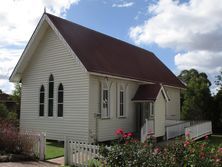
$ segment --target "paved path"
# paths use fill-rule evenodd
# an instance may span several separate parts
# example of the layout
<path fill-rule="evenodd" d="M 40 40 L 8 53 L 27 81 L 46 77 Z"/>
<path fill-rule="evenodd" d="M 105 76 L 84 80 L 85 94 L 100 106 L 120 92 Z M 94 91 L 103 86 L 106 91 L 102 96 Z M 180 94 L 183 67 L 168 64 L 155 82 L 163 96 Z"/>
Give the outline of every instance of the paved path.
<path fill-rule="evenodd" d="M 57 167 L 61 166 L 60 164 L 50 163 L 51 162 L 36 161 L 29 161 L 25 162 L 12 162 L 0 163 L 0 167 Z"/>
<path fill-rule="evenodd" d="M 48 160 L 48 162 L 54 163 L 57 164 L 64 165 L 64 157 L 61 157 L 57 158 Z"/>

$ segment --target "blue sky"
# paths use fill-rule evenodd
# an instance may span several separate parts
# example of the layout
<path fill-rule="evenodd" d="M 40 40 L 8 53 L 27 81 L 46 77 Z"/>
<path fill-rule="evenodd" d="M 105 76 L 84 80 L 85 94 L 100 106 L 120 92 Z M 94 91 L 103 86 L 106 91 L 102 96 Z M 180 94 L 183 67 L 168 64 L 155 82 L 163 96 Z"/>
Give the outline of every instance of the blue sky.
<path fill-rule="evenodd" d="M 46 6 L 47 12 L 64 18 L 87 27 L 114 37 L 138 46 L 153 52 L 161 61 L 177 75 L 179 74 L 181 70 L 194 68 L 202 72 L 206 72 L 213 83 L 216 76 L 222 68 L 222 5 L 221 0 L 128 0 L 39 0 L 37 1 L 23 0 L 16 1 L 14 0 L 1 1 L 0 13 L 0 87 L 4 92 L 11 93 L 14 87 L 12 83 L 9 83 L 8 79 L 20 57 L 39 20 Z M 211 89 L 214 93 L 216 89 L 214 84 Z"/>
<path fill-rule="evenodd" d="M 152 2 L 143 0 L 135 1 L 133 5 L 129 7 L 112 7 L 113 3 L 121 4 L 121 2 L 111 0 L 107 1 L 93 0 L 83 0 L 85 1 L 80 1 L 78 5 L 75 5 L 70 8 L 67 13 L 67 19 L 74 22 L 87 27 L 106 34 L 111 36 L 122 40 L 135 45 L 135 43 L 129 36 L 129 28 L 143 23 L 145 19 L 149 18 L 149 14 L 147 11 L 148 5 L 152 4 Z M 175 71 L 174 56 L 176 54 L 172 49 L 166 48 L 162 48 L 153 43 L 154 44 L 145 45 L 141 44 L 139 46 L 156 54 L 160 60 L 164 62 L 171 70 Z M 127 2 L 132 2 L 131 0 Z"/>

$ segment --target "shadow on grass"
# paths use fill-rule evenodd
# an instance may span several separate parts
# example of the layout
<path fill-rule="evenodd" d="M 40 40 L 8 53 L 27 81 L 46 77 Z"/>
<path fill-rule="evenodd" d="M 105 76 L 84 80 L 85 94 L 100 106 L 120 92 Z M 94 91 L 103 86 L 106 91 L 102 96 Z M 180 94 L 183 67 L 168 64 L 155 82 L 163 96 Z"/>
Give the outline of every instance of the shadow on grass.
<path fill-rule="evenodd" d="M 48 140 L 47 139 L 46 146 L 46 157 L 45 159 L 47 160 L 56 158 L 64 156 L 64 144 L 65 143 L 56 141 Z"/>
<path fill-rule="evenodd" d="M 47 140 L 46 143 L 48 146 L 51 146 L 64 148 L 64 143 L 65 142 L 61 141 Z"/>

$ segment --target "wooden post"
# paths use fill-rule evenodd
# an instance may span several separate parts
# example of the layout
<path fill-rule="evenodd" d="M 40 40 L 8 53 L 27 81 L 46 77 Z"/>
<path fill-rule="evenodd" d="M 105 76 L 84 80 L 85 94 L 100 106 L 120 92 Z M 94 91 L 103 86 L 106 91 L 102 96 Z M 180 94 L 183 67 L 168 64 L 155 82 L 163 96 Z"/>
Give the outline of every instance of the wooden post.
<path fill-rule="evenodd" d="M 69 150 L 68 146 L 69 144 L 68 143 L 68 139 L 66 135 L 64 138 L 64 164 L 67 165 L 68 165 L 68 151 L 69 153 L 68 148 Z"/>
<path fill-rule="evenodd" d="M 71 140 L 72 141 L 68 141 L 68 151 L 69 149 L 68 154 L 68 158 L 69 156 L 68 161 L 69 165 L 74 165 L 73 160 L 73 141 Z"/>
<path fill-rule="evenodd" d="M 40 136 L 39 143 L 40 141 L 39 147 L 40 145 L 39 152 L 39 159 L 41 160 L 45 160 L 45 153 L 46 139 L 46 134 L 42 132 L 41 134 L 40 132 Z"/>

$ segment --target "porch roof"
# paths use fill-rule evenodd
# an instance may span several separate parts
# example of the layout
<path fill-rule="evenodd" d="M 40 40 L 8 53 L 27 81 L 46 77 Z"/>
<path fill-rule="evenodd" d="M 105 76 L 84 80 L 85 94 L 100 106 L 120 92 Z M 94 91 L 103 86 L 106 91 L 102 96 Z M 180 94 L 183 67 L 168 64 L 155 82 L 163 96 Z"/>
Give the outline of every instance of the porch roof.
<path fill-rule="evenodd" d="M 157 84 L 143 84 L 145 85 L 140 85 L 133 99 L 131 100 L 134 101 L 144 101 L 148 100 L 155 101 L 159 92 L 161 88 L 161 85 Z"/>

